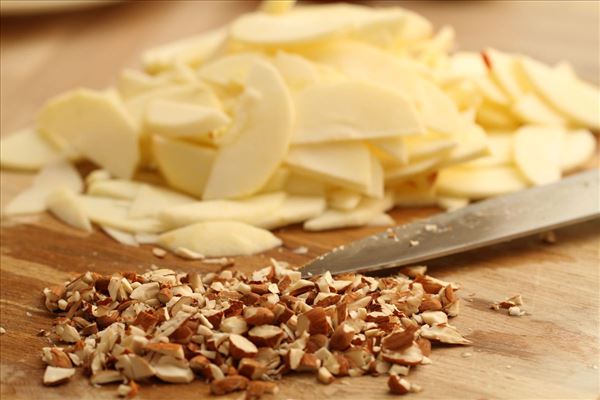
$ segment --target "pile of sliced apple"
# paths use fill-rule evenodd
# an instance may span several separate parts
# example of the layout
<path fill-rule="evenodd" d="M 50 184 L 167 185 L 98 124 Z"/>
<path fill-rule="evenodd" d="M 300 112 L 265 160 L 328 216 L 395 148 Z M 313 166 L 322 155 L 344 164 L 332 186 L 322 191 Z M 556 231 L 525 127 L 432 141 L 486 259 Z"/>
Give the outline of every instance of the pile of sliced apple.
<path fill-rule="evenodd" d="M 36 126 L 7 136 L 2 140 L 1 167 L 39 172 L 32 186 L 9 203 L 3 212 L 10 215 L 49 211 L 71 226 L 90 232 L 92 222 L 103 228 L 110 236 L 126 244 L 155 243 L 189 258 L 216 257 L 256 253 L 282 244 L 269 230 L 298 222 L 311 231 L 356 226 L 394 224 L 386 211 L 395 206 L 437 205 L 451 210 L 477 200 L 559 180 L 563 174 L 583 167 L 595 154 L 596 140 L 590 131 L 600 130 L 600 98 L 598 89 L 578 79 L 567 63 L 549 67 L 528 57 L 487 49 L 481 53 L 453 52 L 454 32 L 448 26 L 435 33 L 429 20 L 398 7 L 375 8 L 343 4 L 315 5 L 291 8 L 289 2 L 266 2 L 260 10 L 241 16 L 223 28 L 153 49 L 143 55 L 144 70 L 123 70 L 115 87 L 104 90 L 76 89 L 49 100 L 39 113 Z M 71 164 L 87 159 L 99 167 L 83 179 Z"/>

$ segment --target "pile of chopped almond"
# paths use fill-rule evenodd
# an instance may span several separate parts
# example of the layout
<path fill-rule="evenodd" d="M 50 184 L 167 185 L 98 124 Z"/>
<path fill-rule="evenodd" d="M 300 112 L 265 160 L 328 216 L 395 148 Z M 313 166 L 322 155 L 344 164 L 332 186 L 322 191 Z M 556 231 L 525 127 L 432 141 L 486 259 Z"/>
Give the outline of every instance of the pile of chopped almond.
<path fill-rule="evenodd" d="M 200 377 L 210 383 L 211 393 L 218 395 L 246 389 L 246 398 L 258 398 L 263 394 L 277 392 L 275 381 L 290 371 L 311 371 L 324 384 L 331 383 L 336 377 L 389 374 L 390 392 L 400 394 L 419 391 L 420 387 L 400 377 L 408 374 L 411 367 L 430 363 L 431 343 L 470 344 L 447 320 L 458 313 L 459 301 L 454 292 L 459 286 L 426 275 L 423 267 L 414 268 L 392 277 L 377 278 L 356 274 L 333 276 L 329 273 L 303 280 L 300 272 L 289 268 L 283 263 L 272 260 L 270 265 L 247 276 L 240 272 L 228 270 L 202 275 L 196 272 L 182 273 L 167 269 L 152 270 L 141 275 L 131 272 L 116 273 L 111 276 L 88 272 L 61 286 L 44 289 L 46 308 L 60 315 L 54 320 L 52 338 L 65 346 L 44 347 L 41 358 L 48 364 L 43 383 L 50 385 L 67 382 L 75 373 L 75 367 L 81 367 L 94 384 L 120 383 L 118 395 L 134 397 L 138 390 L 137 383 L 155 377 L 164 382 L 188 383 Z"/>

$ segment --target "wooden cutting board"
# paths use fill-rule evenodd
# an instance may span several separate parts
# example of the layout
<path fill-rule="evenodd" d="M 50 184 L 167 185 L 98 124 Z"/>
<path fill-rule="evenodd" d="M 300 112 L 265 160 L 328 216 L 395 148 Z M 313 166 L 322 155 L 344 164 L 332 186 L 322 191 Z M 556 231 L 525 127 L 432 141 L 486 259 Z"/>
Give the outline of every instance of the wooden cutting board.
<path fill-rule="evenodd" d="M 593 222 L 557 231 L 558 242 L 551 246 L 534 237 L 446 259 L 430 264 L 430 274 L 461 283 L 462 313 L 452 321 L 474 344 L 470 347 L 445 347 L 433 349 L 432 365 L 416 367 L 408 379 L 421 385 L 425 391 L 413 398 L 460 399 L 595 398 L 599 395 L 600 228 Z M 134 65 L 140 50 L 151 45 L 220 25 L 240 12 L 254 8 L 254 2 L 135 2 L 95 11 L 47 17 L 32 17 L 2 20 L 1 61 L 1 134 L 32 123 L 37 108 L 50 96 L 77 85 L 103 87 L 125 65 Z M 115 386 L 94 388 L 81 376 L 64 386 L 46 389 L 41 383 L 44 366 L 40 359 L 40 349 L 48 342 L 36 333 L 51 326 L 51 317 L 43 306 L 42 289 L 88 269 L 106 273 L 124 270 L 145 271 L 151 264 L 183 270 L 212 271 L 217 267 L 168 256 L 162 260 L 154 257 L 149 246 L 134 248 L 117 244 L 100 232 L 87 235 L 64 226 L 46 214 L 14 220 L 2 219 L 0 229 L 0 324 L 7 332 L 0 336 L 0 396 L 4 399 L 115 399 Z M 503 32 L 531 39 L 514 45 L 529 53 L 554 62 L 560 58 L 562 48 L 590 80 L 597 75 L 597 43 L 588 34 L 599 26 L 589 3 L 569 8 L 556 2 L 518 7 L 512 2 L 457 3 L 458 10 L 445 2 L 414 5 L 436 21 L 461 22 L 460 14 L 472 18 L 457 28 L 468 33 L 469 21 L 490 28 L 475 40 L 505 44 L 499 48 L 510 48 Z M 338 245 L 378 231 L 374 228 L 351 229 L 309 234 L 293 227 L 276 232 L 284 241 L 284 247 L 258 256 L 237 258 L 235 267 L 245 271 L 267 264 L 269 256 L 298 265 Z M 310 374 L 284 377 L 278 399 L 318 399 L 323 398 L 372 399 L 388 397 L 385 377 L 344 378 L 329 386 L 320 385 Z M 198 381 L 188 385 L 153 384 L 142 388 L 140 399 L 201 398 L 208 394 L 208 386 Z M 29 174 L 1 172 L 1 199 L 3 205 L 32 180 Z M 523 294 L 527 316 L 513 317 L 489 309 L 489 304 L 517 293 Z M 559 27 L 552 48 L 535 37 L 541 30 L 524 24 L 527 20 Z M 396 210 L 393 215 L 398 223 L 428 216 L 438 209 Z M 460 42 L 478 46 L 467 34 L 461 32 Z M 299 246 L 306 246 L 310 252 L 302 256 L 291 251 Z M 575 17 L 579 29 L 568 28 Z M 502 29 L 492 29 L 496 21 L 502 21 Z M 561 42 L 566 37 L 573 41 Z"/>

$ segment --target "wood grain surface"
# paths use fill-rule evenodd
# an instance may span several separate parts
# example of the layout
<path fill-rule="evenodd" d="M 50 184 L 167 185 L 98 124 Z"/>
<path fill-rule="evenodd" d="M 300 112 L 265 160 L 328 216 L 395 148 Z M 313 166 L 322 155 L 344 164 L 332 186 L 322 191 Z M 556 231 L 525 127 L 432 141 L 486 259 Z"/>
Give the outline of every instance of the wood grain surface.
<path fill-rule="evenodd" d="M 425 391 L 411 398 L 433 399 L 595 399 L 600 395 L 599 359 L 600 355 L 600 231 L 597 221 L 557 231 L 558 242 L 550 246 L 533 237 L 438 261 L 429 266 L 431 274 L 461 283 L 462 313 L 452 322 L 475 343 L 467 348 L 444 347 L 435 349 L 432 364 L 411 371 L 410 380 L 423 386 Z M 217 26 L 256 6 L 253 1 L 137 1 L 95 10 L 54 15 L 1 19 L 0 123 L 2 135 L 33 122 L 36 111 L 48 97 L 75 86 L 102 87 L 111 83 L 122 66 L 135 66 L 141 49 Z M 115 399 L 115 386 L 93 388 L 83 377 L 56 388 L 44 388 L 41 383 L 44 366 L 40 359 L 40 350 L 47 340 L 35 334 L 50 327 L 51 317 L 43 305 L 41 290 L 49 284 L 61 283 L 71 275 L 92 269 L 104 273 L 122 270 L 144 271 L 152 264 L 184 270 L 210 271 L 216 268 L 169 255 L 163 259 L 153 257 L 150 246 L 135 248 L 119 245 L 98 231 L 88 235 L 68 228 L 48 215 L 42 215 L 1 221 L 0 246 L 0 324 L 7 332 L 0 336 L 0 396 L 5 399 Z M 400 2 L 432 19 L 437 24 L 450 23 L 456 27 L 461 48 L 477 50 L 489 44 L 504 50 L 522 51 L 552 63 L 567 58 L 586 79 L 598 82 L 598 2 L 507 2 L 446 2 Z M 339 244 L 376 232 L 374 228 L 351 229 L 320 233 L 306 233 L 294 227 L 278 231 L 286 246 L 258 256 L 237 258 L 235 267 L 247 271 L 265 264 L 270 256 L 299 265 Z M 323 398 L 368 399 L 388 398 L 385 377 L 344 378 L 329 386 L 319 385 L 311 375 L 284 377 L 278 399 L 319 399 Z M 152 384 L 142 387 L 140 399 L 193 399 L 207 397 L 208 386 L 197 380 L 191 385 Z M 490 304 L 516 293 L 522 293 L 528 315 L 518 318 L 488 309 Z M 1 171 L 2 205 L 32 180 L 29 174 Z M 400 223 L 430 215 L 438 209 L 395 210 L 393 216 Z M 301 245 L 309 247 L 309 254 L 299 256 L 290 250 Z"/>

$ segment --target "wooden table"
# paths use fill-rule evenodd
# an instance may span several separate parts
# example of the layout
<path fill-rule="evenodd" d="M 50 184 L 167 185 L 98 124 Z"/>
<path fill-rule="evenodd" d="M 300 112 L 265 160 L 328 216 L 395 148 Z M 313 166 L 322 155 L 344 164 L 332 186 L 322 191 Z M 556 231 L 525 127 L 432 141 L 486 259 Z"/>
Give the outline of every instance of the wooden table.
<path fill-rule="evenodd" d="M 558 231 L 558 243 L 549 246 L 534 237 L 439 261 L 430 266 L 435 276 L 462 283 L 462 314 L 453 322 L 475 343 L 469 348 L 441 348 L 433 351 L 433 365 L 418 367 L 409 378 L 426 390 L 413 398 L 466 399 L 597 398 L 599 392 L 600 231 L 596 222 Z M 255 2 L 166 1 L 137 2 L 79 13 L 1 20 L 1 134 L 32 123 L 37 110 L 48 97 L 75 86 L 102 87 L 111 83 L 122 66 L 134 66 L 141 49 L 223 24 L 237 14 L 255 7 Z M 62 282 L 72 274 L 90 269 L 105 273 L 121 270 L 146 270 L 152 263 L 188 271 L 215 269 L 197 262 L 183 261 L 170 255 L 161 261 L 152 256 L 150 247 L 131 248 L 118 245 L 98 231 L 89 236 L 65 227 L 47 215 L 25 219 L 20 225 L 11 220 L 1 220 L 0 325 L 8 331 L 0 337 L 0 394 L 3 399 L 114 399 L 115 387 L 94 389 L 83 379 L 76 379 L 64 387 L 44 388 L 41 383 L 43 368 L 39 353 L 46 340 L 35 335 L 41 328 L 48 329 L 52 320 L 43 307 L 41 291 L 46 285 Z M 598 83 L 598 2 L 445 2 L 410 2 L 406 5 L 429 16 L 438 26 L 448 22 L 456 27 L 461 48 L 477 50 L 489 44 L 501 49 L 522 51 L 550 62 L 569 58 L 584 77 Z M 308 234 L 293 227 L 279 231 L 287 247 L 259 256 L 238 259 L 235 264 L 245 271 L 265 264 L 267 256 L 300 264 L 336 245 L 376 231 L 370 228 Z M 311 375 L 284 378 L 278 398 L 313 399 L 332 397 L 351 399 L 387 398 L 385 377 L 344 378 L 329 386 L 318 385 Z M 208 386 L 198 381 L 188 385 L 155 385 L 143 388 L 140 399 L 200 398 L 208 393 Z M 528 315 L 518 318 L 490 310 L 489 304 L 516 293 L 522 293 Z M 2 171 L 1 198 L 3 204 L 31 181 L 31 175 Z M 395 210 L 395 219 L 400 223 L 432 214 L 437 209 Z M 297 255 L 288 249 L 301 245 L 309 247 L 309 255 Z"/>

